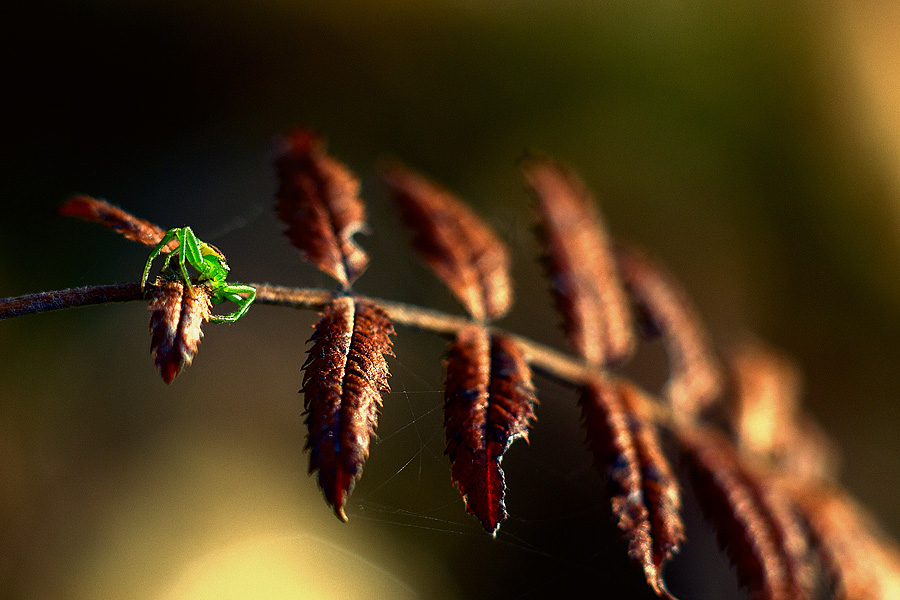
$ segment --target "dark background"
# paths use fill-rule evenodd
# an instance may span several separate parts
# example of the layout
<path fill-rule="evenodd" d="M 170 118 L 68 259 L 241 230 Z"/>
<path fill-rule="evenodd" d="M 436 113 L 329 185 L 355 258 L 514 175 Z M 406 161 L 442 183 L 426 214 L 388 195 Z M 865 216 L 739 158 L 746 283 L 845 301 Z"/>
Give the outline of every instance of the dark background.
<path fill-rule="evenodd" d="M 806 405 L 843 449 L 843 481 L 895 537 L 900 535 L 897 507 L 900 364 L 900 142 L 897 10 L 874 3 L 708 2 L 492 2 L 371 2 L 119 2 L 37 3 L 6 15 L 2 51 L 3 111 L 0 241 L 0 296 L 137 279 L 148 250 L 92 225 L 55 218 L 54 209 L 71 192 L 101 196 L 165 227 L 188 225 L 227 254 L 235 280 L 327 287 L 329 281 L 297 258 L 272 213 L 274 139 L 296 126 L 313 126 L 329 138 L 331 150 L 361 176 L 374 234 L 361 240 L 374 259 L 358 291 L 459 312 L 451 296 L 413 257 L 372 167 L 380 156 L 396 155 L 459 192 L 503 234 L 515 252 L 518 302 L 503 326 L 559 347 L 563 342 L 536 262 L 528 200 L 513 164 L 525 148 L 541 149 L 573 165 L 597 193 L 611 229 L 661 258 L 686 285 L 717 342 L 726 347 L 751 331 L 793 357 L 806 376 Z M 259 306 L 233 326 L 209 326 L 196 364 L 165 387 L 149 359 L 146 309 L 126 304 L 21 318 L 0 326 L 0 597 L 118 598 L 286 597 L 541 597 L 589 582 L 600 594 L 636 578 L 609 539 L 600 478 L 591 471 L 572 392 L 539 379 L 539 421 L 530 445 L 516 444 L 505 460 L 511 517 L 495 540 L 482 533 L 450 486 L 440 426 L 442 341 L 417 332 L 397 332 L 392 384 L 367 472 L 350 501 L 350 524 L 337 523 L 306 473 L 299 370 L 314 314 Z M 689 506 L 689 545 L 670 570 L 672 590 L 686 598 L 740 597 L 707 529 Z M 638 373 L 650 387 L 660 383 L 659 372 Z"/>

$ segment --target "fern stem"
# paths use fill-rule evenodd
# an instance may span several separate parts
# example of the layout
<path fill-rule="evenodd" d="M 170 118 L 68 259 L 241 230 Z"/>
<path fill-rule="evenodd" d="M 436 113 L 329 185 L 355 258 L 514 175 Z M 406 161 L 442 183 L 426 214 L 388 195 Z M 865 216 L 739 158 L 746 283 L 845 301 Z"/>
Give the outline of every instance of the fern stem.
<path fill-rule="evenodd" d="M 528 363 L 544 374 L 565 383 L 574 384 L 585 383 L 591 374 L 596 374 L 596 368 L 571 356 L 534 341 L 498 328 L 489 328 L 492 334 L 501 334 L 514 340 L 522 350 Z M 367 297 L 359 298 L 376 305 L 386 312 L 395 324 L 452 337 L 467 326 L 474 322 L 466 317 L 452 315 L 439 311 L 399 302 Z M 265 285 L 257 285 L 257 303 L 317 309 L 328 303 L 332 297 L 332 293 L 324 290 Z"/>
<path fill-rule="evenodd" d="M 80 287 L 0 299 L 0 321 L 10 318 L 70 308 L 116 302 L 148 301 L 147 293 L 155 286 L 148 285 L 142 293 L 139 283 L 129 283 Z M 598 373 L 598 368 L 574 357 L 524 337 L 519 336 L 498 328 L 490 328 L 491 333 L 510 337 L 522 350 L 526 361 L 533 369 L 550 378 L 566 384 L 579 386 Z M 400 302 L 360 296 L 357 298 L 383 309 L 395 324 L 450 337 L 474 322 L 467 318 Z M 314 288 L 296 288 L 264 284 L 248 284 L 258 289 L 255 303 L 317 310 L 329 303 L 334 297 L 334 291 Z M 669 421 L 672 417 L 670 409 L 655 401 L 654 419 L 659 422 Z"/>
<path fill-rule="evenodd" d="M 4 320 L 9 318 L 84 306 L 117 302 L 127 302 L 146 299 L 139 283 L 90 286 L 30 294 L 22 296 L 0 299 L 0 320 Z"/>

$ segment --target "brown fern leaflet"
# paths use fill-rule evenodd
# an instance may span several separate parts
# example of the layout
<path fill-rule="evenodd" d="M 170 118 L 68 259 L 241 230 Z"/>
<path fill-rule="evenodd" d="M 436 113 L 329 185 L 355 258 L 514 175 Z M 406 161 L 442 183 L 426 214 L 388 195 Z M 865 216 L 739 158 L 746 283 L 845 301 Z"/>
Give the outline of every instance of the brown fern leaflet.
<path fill-rule="evenodd" d="M 790 445 L 791 432 L 799 403 L 800 378 L 796 368 L 784 358 L 756 343 L 743 345 L 734 352 L 731 360 L 732 374 L 735 389 L 734 414 L 733 420 L 737 431 L 738 438 L 750 452 L 761 454 L 782 454 Z"/>
<path fill-rule="evenodd" d="M 890 599 L 900 598 L 900 548 L 880 534 L 865 511 L 843 492 L 832 485 L 796 485 L 796 481 L 788 483 L 794 500 L 800 508 L 817 544 L 818 550 L 837 589 L 837 597 L 843 600 Z"/>
<path fill-rule="evenodd" d="M 816 588 L 816 574 L 814 569 L 812 548 L 805 524 L 797 507 L 777 478 L 767 474 L 756 472 L 755 477 L 760 487 L 763 506 L 767 509 L 771 519 L 772 529 L 777 543 L 781 549 L 783 559 L 790 577 L 793 597 L 799 600 L 814 598 Z"/>
<path fill-rule="evenodd" d="M 295 247 L 301 251 L 305 258 L 336 279 L 346 289 L 364 271 L 368 263 L 368 256 L 351 238 L 364 228 L 365 208 L 359 197 L 359 182 L 344 166 L 326 153 L 323 142 L 313 133 L 307 130 L 297 130 L 285 139 L 285 149 L 275 162 L 279 183 L 276 207 L 278 216 L 287 225 L 286 234 Z"/>
<path fill-rule="evenodd" d="M 812 593 L 806 544 L 798 540 L 802 530 L 796 514 L 778 489 L 747 467 L 724 436 L 710 429 L 698 430 L 681 429 L 678 438 L 692 467 L 697 495 L 703 509 L 718 531 L 720 545 L 728 552 L 742 584 L 749 588 L 754 600 L 799 600 L 811 598 Z"/>
<path fill-rule="evenodd" d="M 743 451 L 776 465 L 795 476 L 807 480 L 826 480 L 835 478 L 839 461 L 834 444 L 815 422 L 800 410 L 800 378 L 797 368 L 783 356 L 758 342 L 743 343 L 731 354 L 730 365 L 733 393 L 729 416 L 739 444 Z"/>
<path fill-rule="evenodd" d="M 535 396 L 530 371 L 520 351 L 513 341 L 503 335 L 491 335 L 484 327 L 473 325 L 461 331 L 450 349 L 446 370 L 444 423 L 447 442 L 446 452 L 450 458 L 452 479 L 462 493 L 468 511 L 478 518 L 487 532 L 494 534 L 505 517 L 505 482 L 500 463 L 509 445 L 520 436 L 526 440 L 534 417 Z"/>
<path fill-rule="evenodd" d="M 147 221 L 140 219 L 106 201 L 83 195 L 69 198 L 60 208 L 58 212 L 62 216 L 73 217 L 92 222 L 99 223 L 117 232 L 127 239 L 153 247 L 165 236 L 165 231 L 159 227 Z M 177 242 L 173 240 L 165 250 L 173 250 Z"/>
<path fill-rule="evenodd" d="M 453 292 L 473 318 L 478 321 L 499 318 L 507 312 L 512 302 L 512 288 L 509 275 L 509 253 L 505 246 L 488 226 L 454 195 L 397 162 L 384 165 L 383 176 L 399 208 L 403 221 L 413 233 L 413 245 L 425 261 Z"/>
<path fill-rule="evenodd" d="M 647 506 L 651 525 L 652 549 L 651 561 L 642 563 L 648 582 L 658 595 L 669 597 L 662 576 L 662 568 L 679 550 L 685 539 L 684 525 L 681 516 L 681 488 L 664 453 L 649 414 L 649 399 L 635 386 L 622 380 L 618 385 L 625 410 L 629 413 L 629 426 L 632 432 L 640 466 L 644 500 Z"/>
<path fill-rule="evenodd" d="M 608 474 L 613 515 L 628 545 L 629 556 L 644 570 L 648 584 L 662 597 L 672 598 L 665 586 L 661 568 L 678 550 L 684 539 L 684 528 L 680 514 L 681 505 L 680 488 L 662 451 L 655 432 L 644 420 L 647 408 L 641 393 L 629 384 L 615 382 L 599 376 L 588 382 L 582 393 L 581 408 L 589 445 L 599 471 Z"/>
<path fill-rule="evenodd" d="M 185 287 L 180 281 L 168 281 L 159 283 L 151 289 L 149 308 L 152 312 L 150 321 L 151 349 L 155 363 L 163 379 L 167 384 L 171 383 L 181 370 L 190 365 L 198 350 L 202 335 L 201 325 L 210 318 L 211 304 L 207 293 L 202 286 Z"/>
<path fill-rule="evenodd" d="M 628 305 L 610 248 L 608 237 L 591 195 L 582 181 L 568 169 L 548 159 L 529 158 L 522 163 L 523 173 L 537 200 L 541 232 L 547 252 L 546 268 L 569 341 L 578 353 L 593 364 L 614 364 L 623 362 L 630 354 L 635 344 Z"/>
<path fill-rule="evenodd" d="M 616 249 L 616 256 L 620 271 L 629 292 L 638 304 L 650 327 L 663 335 L 667 344 L 671 373 L 667 388 L 666 395 L 676 411 L 686 416 L 698 413 L 713 403 L 720 395 L 723 382 L 720 368 L 695 311 L 682 290 L 666 272 L 636 249 L 620 245 Z"/>
<path fill-rule="evenodd" d="M 341 520 L 346 521 L 345 505 L 347 497 L 360 477 L 369 452 L 369 442 L 375 431 L 382 394 L 389 391 L 387 380 L 390 374 L 384 355 L 392 354 L 390 337 L 395 331 L 382 309 L 349 297 L 339 297 L 324 309 L 311 339 L 313 343 L 304 367 L 303 391 L 307 425 L 309 432 L 306 447 L 310 454 L 310 473 L 318 472 L 318 481 L 328 502 Z"/>

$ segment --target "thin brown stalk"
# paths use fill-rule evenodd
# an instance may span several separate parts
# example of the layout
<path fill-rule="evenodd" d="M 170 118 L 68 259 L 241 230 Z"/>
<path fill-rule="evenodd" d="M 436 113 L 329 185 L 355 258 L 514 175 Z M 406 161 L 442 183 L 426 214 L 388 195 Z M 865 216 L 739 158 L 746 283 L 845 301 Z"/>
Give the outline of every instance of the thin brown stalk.
<path fill-rule="evenodd" d="M 145 294 L 138 283 L 91 286 L 44 292 L 0 299 L 0 321 L 10 318 L 84 306 L 118 302 L 130 302 L 145 299 Z"/>
<path fill-rule="evenodd" d="M 82 287 L 0 299 L 0 321 L 9 318 L 89 305 L 147 300 L 138 283 L 130 283 Z M 499 328 L 488 328 L 491 332 L 509 337 L 522 351 L 527 363 L 544 375 L 569 385 L 580 385 L 597 373 L 597 369 L 569 355 L 524 337 L 507 332 Z M 435 310 L 399 302 L 362 296 L 355 296 L 361 300 L 382 308 L 395 324 L 452 337 L 473 322 L 469 319 Z M 330 303 L 334 296 L 332 291 L 313 288 L 301 288 L 251 283 L 257 290 L 256 304 L 264 304 L 294 308 L 319 310 Z M 657 419 L 667 419 L 669 410 L 657 405 Z"/>

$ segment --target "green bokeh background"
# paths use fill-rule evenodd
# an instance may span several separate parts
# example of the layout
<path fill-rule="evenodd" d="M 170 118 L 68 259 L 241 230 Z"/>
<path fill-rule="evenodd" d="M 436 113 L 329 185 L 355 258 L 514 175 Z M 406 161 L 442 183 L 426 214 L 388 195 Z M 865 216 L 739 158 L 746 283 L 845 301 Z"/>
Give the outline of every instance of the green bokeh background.
<path fill-rule="evenodd" d="M 235 280 L 325 286 L 328 280 L 297 258 L 272 213 L 274 139 L 295 126 L 312 126 L 329 137 L 331 150 L 361 176 L 374 234 L 361 240 L 374 257 L 358 291 L 459 312 L 448 292 L 412 256 L 372 165 L 383 155 L 397 156 L 461 193 L 498 229 L 514 250 L 518 302 L 503 325 L 553 345 L 564 344 L 535 260 L 528 200 L 513 164 L 525 149 L 540 149 L 572 164 L 596 192 L 612 231 L 660 257 L 683 282 L 723 347 L 752 332 L 795 358 L 806 378 L 806 405 L 843 449 L 843 480 L 895 537 L 900 536 L 898 442 L 900 370 L 899 158 L 867 92 L 861 42 L 844 3 L 687 1 L 683 2 L 332 2 L 43 2 L 9 15 L 4 43 L 0 269 L 0 296 L 136 279 L 148 251 L 91 225 L 57 219 L 53 210 L 71 192 L 101 196 L 165 227 L 188 224 L 227 254 Z M 0 324 L 0 597 L 157 598 L 298 597 L 539 597 L 590 582 L 597 590 L 623 584 L 617 549 L 606 540 L 602 490 L 585 454 L 572 392 L 540 380 L 539 422 L 530 445 L 514 445 L 506 461 L 511 519 L 493 541 L 464 512 L 441 453 L 441 340 L 403 329 L 397 337 L 392 386 L 367 472 L 351 501 L 349 525 L 336 523 L 305 471 L 299 371 L 314 314 L 257 306 L 235 326 L 208 327 L 196 364 L 166 387 L 154 371 L 147 349 L 147 312 L 135 304 L 20 318 Z M 673 589 L 687 597 L 729 597 L 738 593 L 711 537 L 693 515 L 692 542 L 671 570 Z"/>

